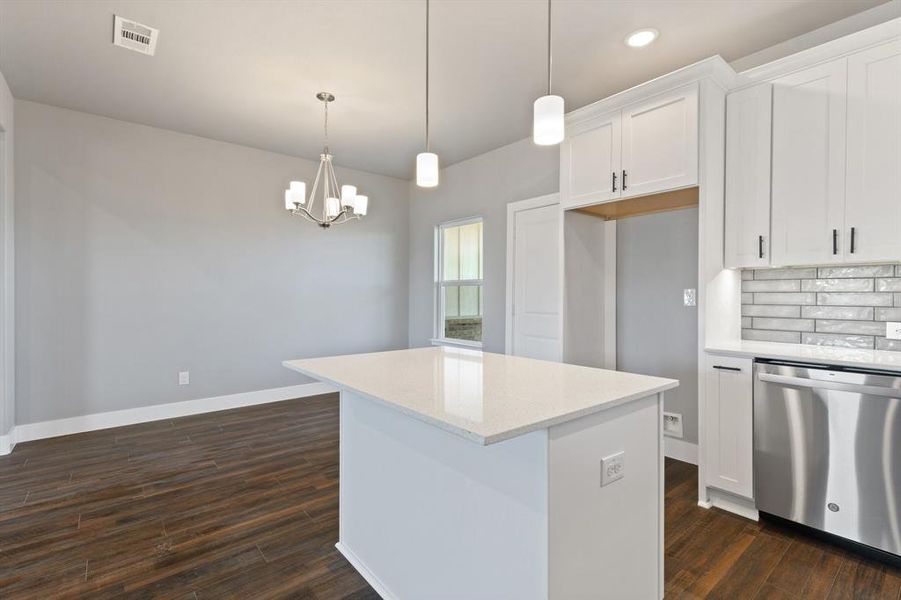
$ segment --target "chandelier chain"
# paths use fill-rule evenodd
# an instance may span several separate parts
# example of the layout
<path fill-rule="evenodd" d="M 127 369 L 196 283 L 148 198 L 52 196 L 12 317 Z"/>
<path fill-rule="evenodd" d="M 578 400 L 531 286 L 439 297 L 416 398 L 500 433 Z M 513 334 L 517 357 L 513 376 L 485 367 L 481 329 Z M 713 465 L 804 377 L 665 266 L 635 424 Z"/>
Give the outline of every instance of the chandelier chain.
<path fill-rule="evenodd" d="M 426 97 L 425 116 L 426 152 L 430 152 L 430 138 L 429 115 L 429 105 L 430 55 L 430 0 L 426 0 L 426 66 L 425 87 Z"/>
<path fill-rule="evenodd" d="M 548 16 L 547 20 L 548 26 L 547 39 L 548 61 L 547 71 L 548 89 L 548 95 L 551 95 L 552 83 L 552 19 L 551 0 L 548 0 L 547 9 L 548 7 Z"/>

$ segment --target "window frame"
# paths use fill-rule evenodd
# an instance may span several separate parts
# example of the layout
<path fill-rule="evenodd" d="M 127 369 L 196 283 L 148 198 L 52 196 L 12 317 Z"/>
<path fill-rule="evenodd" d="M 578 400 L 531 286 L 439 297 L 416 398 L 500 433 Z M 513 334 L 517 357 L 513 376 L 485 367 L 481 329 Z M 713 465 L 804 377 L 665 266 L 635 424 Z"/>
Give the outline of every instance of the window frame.
<path fill-rule="evenodd" d="M 458 286 L 479 286 L 482 309 L 482 319 L 484 328 L 484 218 L 480 215 L 443 222 L 435 227 L 434 239 L 433 298 L 433 337 L 430 341 L 434 345 L 460 346 L 470 348 L 482 348 L 484 342 L 449 338 L 445 334 L 445 297 L 444 288 L 449 285 Z M 447 229 L 481 222 L 482 226 L 480 245 L 480 255 L 482 278 L 474 279 L 444 281 L 444 234 Z"/>

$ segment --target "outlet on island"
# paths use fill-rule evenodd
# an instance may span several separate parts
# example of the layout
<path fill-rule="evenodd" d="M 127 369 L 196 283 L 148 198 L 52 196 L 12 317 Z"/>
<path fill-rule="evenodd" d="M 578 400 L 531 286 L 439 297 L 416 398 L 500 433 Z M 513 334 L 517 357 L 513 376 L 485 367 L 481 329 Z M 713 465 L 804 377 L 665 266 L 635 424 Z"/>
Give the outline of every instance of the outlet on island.
<path fill-rule="evenodd" d="M 601 487 L 605 486 L 624 477 L 624 452 L 619 452 L 602 459 L 601 470 Z"/>

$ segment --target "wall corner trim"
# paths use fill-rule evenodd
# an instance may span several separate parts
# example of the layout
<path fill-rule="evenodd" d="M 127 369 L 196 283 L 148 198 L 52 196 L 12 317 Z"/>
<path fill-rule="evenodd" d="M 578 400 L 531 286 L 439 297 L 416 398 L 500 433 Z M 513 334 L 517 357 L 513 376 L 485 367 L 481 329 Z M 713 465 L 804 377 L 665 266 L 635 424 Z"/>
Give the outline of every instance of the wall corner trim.
<path fill-rule="evenodd" d="M 335 388 L 322 382 L 313 382 L 304 384 L 190 400 L 80 416 L 62 419 L 17 425 L 6 435 L 0 437 L 0 455 L 9 454 L 17 443 L 161 420 L 293 399 L 335 392 Z"/>
<path fill-rule="evenodd" d="M 664 453 L 666 457 L 696 465 L 698 465 L 699 448 L 697 444 L 685 441 L 681 439 L 665 436 L 664 439 Z"/>

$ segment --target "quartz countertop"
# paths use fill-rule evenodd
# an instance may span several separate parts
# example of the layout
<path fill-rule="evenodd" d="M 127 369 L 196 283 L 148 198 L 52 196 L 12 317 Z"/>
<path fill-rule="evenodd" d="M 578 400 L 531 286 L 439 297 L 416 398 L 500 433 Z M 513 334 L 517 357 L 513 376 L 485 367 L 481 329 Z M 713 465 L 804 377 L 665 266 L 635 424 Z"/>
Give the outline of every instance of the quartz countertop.
<path fill-rule="evenodd" d="M 708 345 L 704 350 L 714 354 L 799 361 L 867 368 L 901 371 L 901 352 L 880 350 L 845 348 L 811 345 L 743 340 L 739 341 L 720 343 Z"/>
<path fill-rule="evenodd" d="M 572 420 L 679 386 L 675 380 L 484 352 L 462 348 L 430 347 L 396 351 L 283 361 L 285 367 L 390 406 L 410 416 L 483 445 L 494 443 Z"/>

